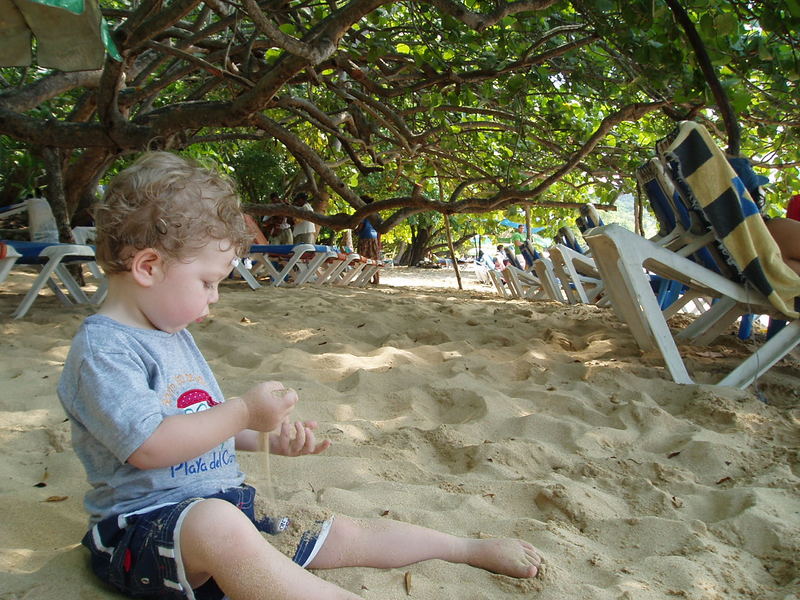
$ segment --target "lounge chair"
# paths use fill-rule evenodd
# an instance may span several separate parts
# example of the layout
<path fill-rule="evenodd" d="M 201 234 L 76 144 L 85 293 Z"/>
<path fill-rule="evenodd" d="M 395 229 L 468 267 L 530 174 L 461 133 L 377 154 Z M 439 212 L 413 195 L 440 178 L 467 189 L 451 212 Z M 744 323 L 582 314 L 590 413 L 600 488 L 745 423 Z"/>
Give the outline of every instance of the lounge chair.
<path fill-rule="evenodd" d="M 617 315 L 625 320 L 640 347 L 660 353 L 673 380 L 679 383 L 694 383 L 676 343 L 676 339 L 701 344 L 710 342 L 742 315 L 754 312 L 779 316 L 789 319 L 790 323 L 719 381 L 719 385 L 745 388 L 800 343 L 800 322 L 794 299 L 800 295 L 800 277 L 786 266 L 755 205 L 739 179 L 706 130 L 696 123 L 684 122 L 667 138 L 658 145 L 681 196 L 707 223 L 738 275 L 732 278 L 708 268 L 683 255 L 615 225 L 595 228 L 586 232 L 584 238 L 591 248 Z M 715 303 L 688 327 L 674 335 L 670 329 L 653 292 L 646 270 L 679 281 L 694 293 L 716 299 Z"/>
<path fill-rule="evenodd" d="M 327 267 L 322 268 L 316 277 L 314 283 L 318 285 L 328 284 L 336 286 L 343 286 L 364 287 L 379 269 L 383 268 L 383 261 L 367 258 L 353 252 L 338 252 L 337 257 L 329 257 Z"/>
<path fill-rule="evenodd" d="M 515 293 L 509 288 L 503 275 L 504 271 L 494 270 L 490 270 L 488 273 L 490 280 L 494 286 L 499 295 L 508 298 L 513 298 Z"/>
<path fill-rule="evenodd" d="M 0 283 L 2 283 L 7 277 L 17 260 L 21 255 L 14 247 L 4 242 L 0 242 Z"/>
<path fill-rule="evenodd" d="M 573 304 L 582 303 L 586 304 L 599 303 L 604 293 L 605 285 L 602 280 L 593 259 L 581 252 L 576 251 L 571 247 L 561 244 L 557 244 L 548 250 L 556 276 L 560 280 L 563 291 L 568 303 Z"/>
<path fill-rule="evenodd" d="M 91 264 L 96 260 L 93 247 L 83 245 L 39 242 L 25 242 L 5 240 L 3 243 L 13 248 L 19 254 L 14 265 L 35 265 L 41 267 L 41 271 L 31 285 L 26 295 L 12 315 L 14 319 L 22 318 L 28 311 L 45 285 L 49 286 L 60 300 L 65 304 L 80 303 L 99 304 L 105 296 L 107 285 L 105 278 L 101 280 L 96 291 L 89 297 L 84 291 L 65 266 L 76 263 Z"/>
<path fill-rule="evenodd" d="M 548 299 L 549 296 L 538 277 L 532 272 L 516 268 L 512 265 L 508 265 L 503 272 L 512 296 L 519 299 Z"/>
<path fill-rule="evenodd" d="M 250 247 L 249 257 L 253 263 L 252 272 L 240 261 L 235 268 L 253 290 L 261 287 L 255 276 L 261 271 L 266 271 L 274 287 L 291 283 L 299 285 L 307 282 L 317 275 L 319 270 L 328 259 L 338 259 L 339 253 L 327 246 L 317 246 L 309 244 L 289 245 L 269 245 L 257 244 Z"/>
<path fill-rule="evenodd" d="M 548 257 L 543 256 L 534 262 L 533 270 L 534 270 L 545 294 L 547 298 L 553 301 L 563 303 L 567 303 L 567 299 L 564 294 L 563 290 L 563 286 L 557 276 L 552 260 Z"/>
<path fill-rule="evenodd" d="M 4 240 L 0 242 L 17 254 L 13 262 L 4 260 L 2 269 L 6 271 L 0 281 L 4 280 L 10 270 L 16 265 L 35 265 L 41 269 L 22 301 L 11 316 L 16 319 L 24 317 L 45 285 L 51 288 L 60 301 L 65 304 L 80 303 L 98 304 L 104 299 L 107 289 L 107 282 L 95 261 L 94 249 L 86 244 L 66 244 L 58 242 Z M 69 264 L 80 264 L 87 265 L 99 283 L 97 289 L 91 296 L 87 295 L 65 266 Z M 27 211 L 31 214 L 29 208 L 35 206 L 38 213 L 45 209 L 52 220 L 49 206 L 38 199 L 31 200 L 14 206 L 0 214 L 1 218 Z M 37 235 L 35 228 L 31 227 L 31 235 Z M 6 257 L 11 256 L 6 249 Z"/>

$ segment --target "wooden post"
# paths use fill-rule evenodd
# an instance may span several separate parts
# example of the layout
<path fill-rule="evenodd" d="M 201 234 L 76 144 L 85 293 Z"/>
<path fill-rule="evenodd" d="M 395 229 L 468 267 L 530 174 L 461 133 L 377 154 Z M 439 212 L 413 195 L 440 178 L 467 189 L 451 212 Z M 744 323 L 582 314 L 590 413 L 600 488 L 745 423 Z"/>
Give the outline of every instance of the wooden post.
<path fill-rule="evenodd" d="M 449 219 L 448 215 L 443 215 L 445 223 L 445 227 L 450 255 L 453 262 L 454 267 L 459 289 L 463 291 L 463 289 L 458 262 L 456 258 L 452 241 L 452 237 Z"/>
<path fill-rule="evenodd" d="M 448 246 L 450 255 L 455 271 L 459 290 L 463 290 L 463 287 L 458 262 L 454 250 L 450 225 L 449 220 L 449 215 L 443 214 Z M 440 201 L 443 201 L 443 191 L 440 178 L 438 178 L 439 190 L 439 197 Z"/>
<path fill-rule="evenodd" d="M 525 205 L 525 214 L 526 236 L 526 241 L 530 242 L 531 238 L 531 225 L 532 227 L 530 207 L 529 205 Z"/>

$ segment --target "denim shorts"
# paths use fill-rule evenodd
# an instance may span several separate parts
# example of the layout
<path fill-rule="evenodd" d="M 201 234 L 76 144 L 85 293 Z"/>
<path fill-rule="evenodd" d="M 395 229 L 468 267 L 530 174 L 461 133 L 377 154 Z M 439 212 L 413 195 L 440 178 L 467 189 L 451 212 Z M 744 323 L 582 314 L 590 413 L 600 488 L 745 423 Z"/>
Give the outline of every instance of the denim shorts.
<path fill-rule="evenodd" d="M 109 517 L 94 525 L 83 538 L 82 543 L 90 550 L 92 571 L 102 580 L 129 596 L 139 598 L 156 598 L 168 600 L 220 600 L 225 596 L 212 579 L 194 591 L 188 584 L 180 557 L 180 526 L 190 507 L 203 500 L 213 498 L 224 500 L 238 506 L 261 532 L 276 535 L 285 530 L 289 524 L 289 518 L 274 519 L 269 517 L 258 519 L 254 513 L 255 489 L 249 486 L 243 485 L 207 497 L 186 499 L 178 503 L 165 505 L 137 512 Z M 299 538 L 292 560 L 305 568 L 322 546 L 332 523 L 331 519 L 317 523 L 315 530 L 304 532 Z"/>

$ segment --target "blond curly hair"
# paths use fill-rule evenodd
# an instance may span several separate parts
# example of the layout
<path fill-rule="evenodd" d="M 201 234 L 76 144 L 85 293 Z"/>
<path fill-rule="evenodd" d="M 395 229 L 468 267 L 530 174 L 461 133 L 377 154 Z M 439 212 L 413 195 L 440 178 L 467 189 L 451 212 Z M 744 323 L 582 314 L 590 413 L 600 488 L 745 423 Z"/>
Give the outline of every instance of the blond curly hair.
<path fill-rule="evenodd" d="M 147 152 L 118 174 L 110 183 L 101 202 L 94 207 L 94 216 L 97 229 L 96 246 L 97 261 L 109 275 L 130 270 L 130 260 L 136 252 L 145 248 L 156 248 L 169 262 L 189 259 L 211 240 L 226 241 L 235 249 L 238 256 L 245 255 L 252 236 L 247 230 L 239 198 L 232 183 L 215 169 L 205 167 L 196 162 L 168 152 Z"/>

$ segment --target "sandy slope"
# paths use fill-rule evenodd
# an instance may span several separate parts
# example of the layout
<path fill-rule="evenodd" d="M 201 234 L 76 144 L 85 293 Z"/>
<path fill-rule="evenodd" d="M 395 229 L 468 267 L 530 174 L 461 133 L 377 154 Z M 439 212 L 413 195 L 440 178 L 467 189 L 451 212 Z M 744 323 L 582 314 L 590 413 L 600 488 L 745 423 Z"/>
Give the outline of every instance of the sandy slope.
<path fill-rule="evenodd" d="M 318 288 L 248 290 L 239 282 L 229 282 L 211 319 L 191 328 L 226 392 L 235 395 L 261 379 L 279 379 L 300 391 L 299 418 L 315 418 L 334 444 L 325 455 L 295 459 L 272 457 L 272 476 L 279 499 L 349 514 L 407 520 L 465 535 L 514 535 L 530 540 L 545 553 L 547 565 L 540 579 L 521 581 L 436 561 L 393 571 L 348 569 L 321 574 L 367 598 L 600 600 L 684 598 L 797 600 L 800 596 L 800 475 L 798 471 L 800 363 L 797 352 L 772 370 L 759 385 L 770 404 L 759 402 L 751 392 L 668 383 L 657 359 L 641 355 L 625 328 L 605 309 L 502 300 L 473 283 L 468 291 L 383 285 L 367 290 Z M 0 317 L 5 359 L 0 367 L 0 449 L 0 599 L 118 598 L 91 578 L 78 542 L 85 526 L 80 499 L 86 487 L 54 389 L 72 335 L 89 309 L 62 309 L 53 298 L 42 298 L 23 322 Z M 741 341 L 730 341 L 696 352 L 693 364 L 708 379 L 741 352 Z M 383 282 L 427 285 L 453 274 L 394 270 L 384 275 Z M 18 301 L 22 275 L 0 289 L 0 314 L 8 315 Z M 257 454 L 241 458 L 254 478 L 261 472 Z M 406 570 L 411 573 L 411 596 L 403 587 Z"/>

